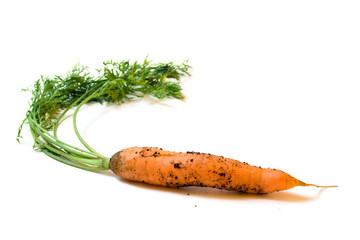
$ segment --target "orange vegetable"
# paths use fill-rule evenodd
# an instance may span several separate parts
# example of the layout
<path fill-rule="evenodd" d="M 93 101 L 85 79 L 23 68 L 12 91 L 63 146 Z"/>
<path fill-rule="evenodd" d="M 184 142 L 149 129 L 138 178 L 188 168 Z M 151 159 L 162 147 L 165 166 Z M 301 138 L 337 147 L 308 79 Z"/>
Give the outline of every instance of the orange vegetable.
<path fill-rule="evenodd" d="M 254 166 L 228 158 L 208 154 L 193 152 L 181 153 L 162 150 L 161 148 L 131 147 L 118 152 L 110 159 L 110 169 L 116 174 L 128 180 L 147 183 L 149 184 L 170 187 L 198 186 L 215 188 L 248 193 L 255 193 L 262 194 L 285 190 L 298 186 L 312 186 L 326 188 L 335 186 L 319 186 L 312 184 L 307 184 L 299 180 L 280 170 L 274 169 L 268 169 Z"/>
<path fill-rule="evenodd" d="M 100 76 L 91 76 L 86 67 L 77 65 L 64 77 L 57 75 L 53 77 L 42 77 L 36 81 L 33 90 L 29 90 L 32 94 L 30 106 L 18 132 L 18 142 L 24 124 L 28 124 L 34 140 L 34 148 L 39 151 L 60 162 L 85 170 L 111 170 L 123 178 L 155 185 L 172 187 L 193 186 L 209 187 L 249 193 L 269 193 L 288 189 L 298 186 L 332 187 L 307 184 L 282 171 L 274 169 L 265 169 L 253 166 L 231 159 L 209 154 L 202 154 L 193 152 L 181 153 L 167 151 L 157 148 L 142 148 L 136 147 L 124 149 L 110 158 L 101 154 L 88 145 L 79 133 L 76 122 L 77 115 L 81 107 L 89 102 L 110 103 L 121 103 L 148 95 L 159 99 L 170 98 L 184 99 L 179 82 L 180 78 L 189 75 L 188 71 L 190 67 L 186 62 L 179 65 L 168 63 L 151 64 L 146 58 L 143 63 L 136 62 L 132 64 L 128 61 L 116 62 L 112 61 L 104 62 L 104 69 L 98 71 Z M 58 138 L 57 129 L 70 109 L 73 109 L 73 126 L 75 134 L 85 148 L 80 148 L 67 143 Z"/>

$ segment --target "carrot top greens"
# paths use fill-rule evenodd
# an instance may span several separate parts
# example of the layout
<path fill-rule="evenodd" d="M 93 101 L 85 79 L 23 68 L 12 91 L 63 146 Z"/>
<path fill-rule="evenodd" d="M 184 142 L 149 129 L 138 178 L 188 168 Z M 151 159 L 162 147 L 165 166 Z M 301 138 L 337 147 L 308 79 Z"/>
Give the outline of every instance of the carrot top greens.
<path fill-rule="evenodd" d="M 109 158 L 102 155 L 89 146 L 80 135 L 76 123 L 76 117 L 79 110 L 83 105 L 89 102 L 110 103 L 122 103 L 135 98 L 140 98 L 146 95 L 150 95 L 159 99 L 168 98 L 173 98 L 182 99 L 181 87 L 178 80 L 185 75 L 189 75 L 188 71 L 190 67 L 186 61 L 179 65 L 171 63 L 173 62 L 154 64 L 146 59 L 141 63 L 136 62 L 132 63 L 126 60 L 120 62 L 108 61 L 103 63 L 103 69 L 97 69 L 97 76 L 92 76 L 88 68 L 78 64 L 74 66 L 72 70 L 68 72 L 66 76 L 42 77 L 35 82 L 33 89 L 25 89 L 33 94 L 32 95 L 30 106 L 22 123 L 19 129 L 17 140 L 21 139 L 21 134 L 22 128 L 25 123 L 29 125 L 31 133 L 34 139 L 34 149 L 43 152 L 54 159 L 69 165 L 83 169 L 90 170 L 104 170 L 109 169 Z M 60 140 L 57 135 L 57 129 L 70 109 L 74 109 L 73 116 L 73 127 L 76 135 L 86 149 L 82 149 L 66 143 Z"/>

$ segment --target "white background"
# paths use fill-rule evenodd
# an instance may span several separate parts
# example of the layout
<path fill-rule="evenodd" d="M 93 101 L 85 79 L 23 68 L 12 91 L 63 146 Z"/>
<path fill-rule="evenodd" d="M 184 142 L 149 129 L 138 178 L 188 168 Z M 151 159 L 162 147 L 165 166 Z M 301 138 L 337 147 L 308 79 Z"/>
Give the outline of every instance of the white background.
<path fill-rule="evenodd" d="M 185 1 L 72 1 L 1 1 L 0 6 L 1 128 L 0 239 L 341 239 L 359 239 L 358 220 L 359 210 L 360 78 L 360 1 Z M 32 150 L 32 141 L 27 126 L 24 127 L 22 144 L 15 142 L 17 130 L 26 112 L 30 95 L 21 92 L 21 88 L 32 87 L 34 81 L 41 75 L 63 74 L 77 62 L 98 69 L 105 60 L 143 60 L 148 53 L 150 59 L 159 62 L 190 60 L 192 76 L 181 81 L 186 101 L 167 100 L 159 104 L 149 100 L 135 102 L 117 107 L 94 105 L 83 109 L 79 114 L 78 124 L 82 135 L 95 149 L 108 156 L 124 148 L 132 146 L 158 146 L 167 150 L 207 152 L 233 158 L 256 165 L 281 169 L 306 182 L 323 185 L 338 185 L 339 187 L 322 191 L 313 187 L 303 188 L 299 187 L 283 192 L 262 196 L 195 188 L 169 189 L 132 183 L 119 179 L 110 172 L 99 174 L 78 169 L 62 164 Z M 70 121 L 66 121 L 59 131 L 62 138 L 75 143 Z"/>

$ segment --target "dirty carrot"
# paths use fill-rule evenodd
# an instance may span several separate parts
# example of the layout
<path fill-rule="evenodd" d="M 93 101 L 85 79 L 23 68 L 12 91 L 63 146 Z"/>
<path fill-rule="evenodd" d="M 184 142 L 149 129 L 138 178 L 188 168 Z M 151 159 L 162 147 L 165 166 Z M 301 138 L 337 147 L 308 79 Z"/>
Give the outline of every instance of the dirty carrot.
<path fill-rule="evenodd" d="M 214 155 L 195 152 L 189 152 L 183 153 L 167 151 L 160 148 L 132 147 L 120 151 L 112 156 L 110 163 L 110 169 L 116 174 L 128 180 L 169 187 L 178 187 L 195 186 L 208 187 L 248 193 L 255 193 L 262 194 L 285 190 L 298 186 L 312 186 L 325 188 L 334 186 L 319 186 L 312 184 L 307 184 L 299 180 L 280 170 L 263 168 L 251 165 L 232 159 Z"/>
<path fill-rule="evenodd" d="M 94 171 L 105 170 L 111 170 L 117 175 L 128 180 L 169 187 L 178 187 L 193 186 L 210 187 L 248 193 L 268 193 L 285 190 L 298 186 L 332 187 L 334 186 L 321 186 L 305 183 L 280 170 L 257 167 L 225 157 L 193 152 L 180 153 L 162 150 L 161 148 L 143 147 L 135 147 L 124 149 L 114 154 L 111 158 L 104 156 L 92 148 L 81 136 L 77 127 L 77 115 L 81 107 L 90 102 L 109 103 L 114 103 L 118 104 L 149 95 L 159 99 L 169 98 L 184 99 L 179 82 L 180 78 L 189 75 L 190 67 L 186 61 L 178 65 L 171 62 L 155 64 L 146 58 L 142 63 L 135 62 L 131 63 L 127 60 L 119 62 L 109 61 L 103 63 L 103 69 L 97 70 L 98 76 L 92 76 L 87 68 L 78 64 L 64 77 L 57 75 L 53 77 L 42 77 L 35 82 L 33 89 L 25 89 L 32 94 L 29 109 L 19 129 L 17 140 L 20 141 L 23 125 L 28 124 L 34 140 L 34 149 L 41 152 L 58 161 L 82 169 Z M 63 141 L 57 136 L 57 129 L 64 119 L 72 115 L 74 132 L 85 149 L 74 146 Z M 70 115 L 69 110 L 74 110 Z"/>

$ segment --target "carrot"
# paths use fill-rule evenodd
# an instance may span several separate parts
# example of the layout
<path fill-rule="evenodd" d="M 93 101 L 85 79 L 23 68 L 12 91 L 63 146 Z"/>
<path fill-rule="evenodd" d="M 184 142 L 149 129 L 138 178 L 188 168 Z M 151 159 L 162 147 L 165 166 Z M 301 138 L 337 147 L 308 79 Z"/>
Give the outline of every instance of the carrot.
<path fill-rule="evenodd" d="M 79 133 L 76 122 L 77 115 L 81 107 L 89 102 L 110 103 L 122 103 L 135 98 L 140 98 L 149 95 L 159 99 L 168 98 L 184 99 L 178 81 L 182 77 L 188 75 L 189 65 L 185 62 L 179 65 L 168 63 L 153 64 L 145 58 L 143 63 L 124 61 L 118 62 L 110 61 L 104 62 L 104 68 L 99 70 L 99 76 L 91 76 L 86 67 L 77 65 L 64 77 L 57 75 L 53 77 L 42 77 L 35 82 L 34 89 L 29 90 L 32 94 L 29 110 L 26 112 L 26 116 L 19 128 L 17 140 L 20 141 L 23 124 L 28 124 L 34 140 L 34 149 L 41 152 L 58 161 L 81 169 L 94 171 L 111 170 L 116 174 L 129 180 L 170 187 L 197 186 L 210 187 L 249 193 L 269 193 L 289 189 L 296 186 L 332 187 L 330 186 L 320 186 L 304 183 L 279 170 L 256 167 L 227 158 L 206 154 L 202 154 L 193 152 L 181 153 L 167 151 L 157 148 L 142 148 L 136 147 L 125 149 L 117 153 L 111 158 L 104 156 L 89 146 Z M 57 135 L 57 130 L 70 109 L 74 110 L 72 115 L 74 131 L 78 139 L 86 149 L 80 148 L 62 141 Z"/>
<path fill-rule="evenodd" d="M 319 186 L 305 183 L 280 170 L 274 169 L 267 169 L 254 166 L 228 158 L 207 154 L 195 152 L 180 153 L 176 152 L 162 150 L 161 148 L 143 147 L 131 147 L 118 152 L 111 157 L 110 162 L 110 169 L 117 175 L 129 180 L 160 186 L 173 187 L 198 186 L 215 188 L 241 192 L 262 194 L 285 190 L 298 186 L 334 187 L 332 186 Z"/>

